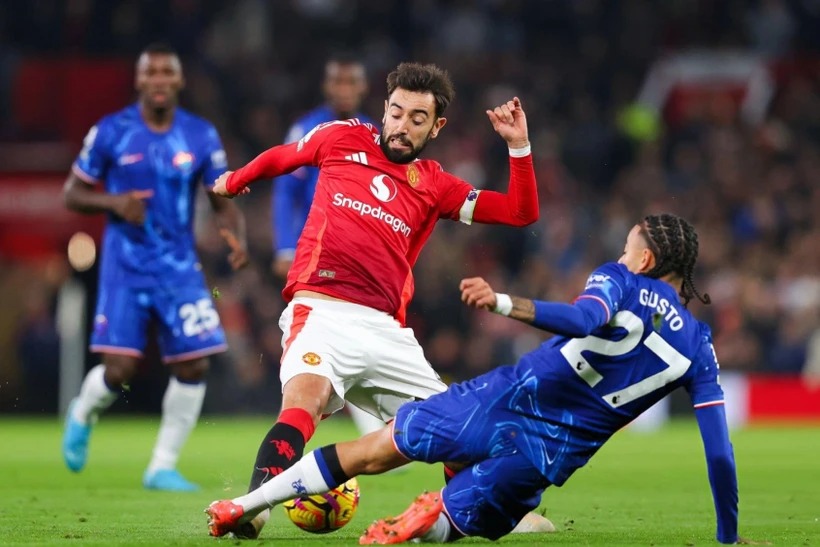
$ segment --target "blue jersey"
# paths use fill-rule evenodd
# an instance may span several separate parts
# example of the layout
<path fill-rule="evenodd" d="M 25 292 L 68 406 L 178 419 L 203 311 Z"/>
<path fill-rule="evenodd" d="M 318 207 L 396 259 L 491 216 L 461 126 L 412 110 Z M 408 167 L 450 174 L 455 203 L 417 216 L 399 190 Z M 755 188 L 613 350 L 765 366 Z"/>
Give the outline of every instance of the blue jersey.
<path fill-rule="evenodd" d="M 612 435 L 673 390 L 684 386 L 693 401 L 703 441 L 718 519 L 718 540 L 729 543 L 737 540 L 737 489 L 735 467 L 723 409 L 723 393 L 718 381 L 718 366 L 708 326 L 696 320 L 681 304 L 674 288 L 665 282 L 630 273 L 625 266 L 611 262 L 593 272 L 579 298 L 601 318 L 589 325 L 588 336 L 556 336 L 521 358 L 516 365 L 497 368 L 470 381 L 452 385 L 446 391 L 423 401 L 402 405 L 394 421 L 394 440 L 399 451 L 411 460 L 485 462 L 499 457 L 509 461 L 494 470 L 475 465 L 470 473 L 459 473 L 445 489 L 445 505 L 460 530 L 494 539 L 508 532 L 526 511 L 532 509 L 545 485 L 542 480 L 560 486 L 589 459 Z M 461 503 L 490 485 L 515 484 L 509 495 L 522 501 L 504 519 L 493 513 L 498 526 L 488 528 L 487 517 L 475 512 L 475 501 Z M 517 458 L 524 456 L 537 476 Z"/>
<path fill-rule="evenodd" d="M 299 168 L 288 174 L 275 178 L 272 192 L 272 225 L 275 253 L 293 256 L 298 239 L 306 221 L 312 202 L 319 173 L 318 167 L 307 166 Z M 320 124 L 336 120 L 339 116 L 327 105 L 322 105 L 301 117 L 291 126 L 285 139 L 285 143 L 297 142 L 309 131 Z M 365 123 L 372 123 L 371 119 L 357 113 L 354 117 Z"/>
<path fill-rule="evenodd" d="M 524 429 L 534 434 L 533 442 L 521 443 L 523 451 L 550 470 L 546 475 L 555 484 L 561 484 L 574 469 L 581 466 L 613 434 L 680 385 L 687 389 L 696 407 L 723 404 L 723 394 L 718 382 L 718 367 L 708 326 L 694 318 L 681 304 L 674 288 L 665 282 L 630 273 L 624 265 L 612 263 L 601 267 L 591 274 L 580 298 L 592 299 L 605 308 L 609 321 L 584 338 L 553 337 L 536 350 L 522 357 L 515 367 L 504 370 L 495 381 L 507 385 L 510 410 L 523 417 Z M 552 440 L 559 425 L 566 446 L 558 450 Z M 567 466 L 556 466 L 547 460 L 568 456 Z"/>
<path fill-rule="evenodd" d="M 146 200 L 145 224 L 139 227 L 109 213 L 103 241 L 100 283 L 145 287 L 156 286 L 160 281 L 170 286 L 199 268 L 193 232 L 196 190 L 199 182 L 208 188 L 226 169 L 226 156 L 216 130 L 209 122 L 180 108 L 176 109 L 172 126 L 167 132 L 158 133 L 150 129 L 141 117 L 138 105 L 134 104 L 104 118 L 90 130 L 84 141 L 84 146 L 73 166 L 73 173 L 89 184 L 103 183 L 107 192 L 117 194 L 138 190 L 152 190 L 154 195 Z"/>

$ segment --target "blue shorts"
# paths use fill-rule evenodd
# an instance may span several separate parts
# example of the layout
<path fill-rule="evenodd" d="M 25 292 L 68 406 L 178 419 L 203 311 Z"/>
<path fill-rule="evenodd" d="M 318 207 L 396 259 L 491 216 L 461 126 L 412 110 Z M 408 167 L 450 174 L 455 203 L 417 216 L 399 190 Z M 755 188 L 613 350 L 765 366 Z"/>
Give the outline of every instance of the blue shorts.
<path fill-rule="evenodd" d="M 141 357 L 146 346 L 148 326 L 152 320 L 157 324 L 159 347 L 165 363 L 185 361 L 225 351 L 227 347 L 225 335 L 209 292 L 202 277 L 194 277 L 195 282 L 176 286 L 158 286 L 146 288 L 135 288 L 122 285 L 102 284 L 99 290 L 90 347 L 93 352 Z"/>
<path fill-rule="evenodd" d="M 522 518 L 540 504 L 542 493 L 550 484 L 522 453 L 514 454 L 487 459 L 472 465 L 457 473 L 448 483 L 442 491 L 445 510 L 454 526 L 463 534 L 469 536 L 478 536 L 494 540 L 509 534 Z"/>
<path fill-rule="evenodd" d="M 451 386 L 447 392 L 435 395 L 424 401 L 408 403 L 399 408 L 393 427 L 394 442 L 398 450 L 411 460 L 432 462 L 459 462 L 472 464 L 453 477 L 443 491 L 444 506 L 455 527 L 466 535 L 497 539 L 509 533 L 525 514 L 538 506 L 543 492 L 550 483 L 517 446 L 516 439 L 522 432 L 515 422 L 515 417 L 499 409 L 488 408 L 475 394 L 474 386 L 468 383 Z"/>

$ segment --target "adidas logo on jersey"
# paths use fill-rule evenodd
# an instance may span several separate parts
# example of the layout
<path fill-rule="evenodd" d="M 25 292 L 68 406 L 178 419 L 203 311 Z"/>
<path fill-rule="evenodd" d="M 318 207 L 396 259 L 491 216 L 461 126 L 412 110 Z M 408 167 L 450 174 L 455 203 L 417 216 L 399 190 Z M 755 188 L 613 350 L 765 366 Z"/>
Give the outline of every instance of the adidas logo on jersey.
<path fill-rule="evenodd" d="M 350 155 L 345 156 L 346 160 L 368 165 L 367 157 L 365 152 L 357 152 Z"/>

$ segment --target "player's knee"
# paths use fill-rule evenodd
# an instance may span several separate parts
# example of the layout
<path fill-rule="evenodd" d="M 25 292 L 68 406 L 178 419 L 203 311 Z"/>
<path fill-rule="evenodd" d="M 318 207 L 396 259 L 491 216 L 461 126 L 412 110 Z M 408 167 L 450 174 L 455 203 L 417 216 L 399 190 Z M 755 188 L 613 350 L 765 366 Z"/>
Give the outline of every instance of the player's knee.
<path fill-rule="evenodd" d="M 326 378 L 314 375 L 302 374 L 291 379 L 285 385 L 283 391 L 282 409 L 295 408 L 301 408 L 314 417 L 316 423 L 322 418 L 322 414 L 330 399 L 332 391 L 331 382 Z"/>
<path fill-rule="evenodd" d="M 203 358 L 192 361 L 177 363 L 171 365 L 172 375 L 182 382 L 191 384 L 201 382 L 205 380 L 209 367 L 208 360 Z"/>
<path fill-rule="evenodd" d="M 104 360 L 105 368 L 104 379 L 107 386 L 113 389 L 118 389 L 132 380 L 136 373 L 137 367 L 137 363 L 136 359 L 124 356 L 106 356 Z"/>

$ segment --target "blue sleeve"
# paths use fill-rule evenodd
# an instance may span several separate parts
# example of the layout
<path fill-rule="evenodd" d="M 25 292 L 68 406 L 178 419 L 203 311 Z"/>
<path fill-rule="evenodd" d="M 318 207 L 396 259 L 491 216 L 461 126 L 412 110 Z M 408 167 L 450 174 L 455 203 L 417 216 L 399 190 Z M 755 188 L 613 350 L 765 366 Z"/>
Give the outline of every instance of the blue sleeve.
<path fill-rule="evenodd" d="M 312 170 L 302 167 L 289 174 L 278 177 L 274 180 L 271 196 L 272 213 L 271 218 L 272 237 L 275 254 L 284 253 L 292 253 L 296 246 L 300 234 L 306 220 L 305 212 L 308 208 L 303 206 L 306 199 L 313 199 L 305 195 L 307 178 Z M 286 143 L 294 142 L 305 136 L 304 123 L 297 122 L 290 129 L 285 139 Z"/>
<path fill-rule="evenodd" d="M 561 335 L 571 337 L 583 337 L 589 334 L 597 328 L 608 322 L 607 309 L 598 302 L 590 299 L 580 299 L 572 304 L 554 302 L 534 301 L 535 311 L 535 317 L 532 324 L 537 327 Z"/>
<path fill-rule="evenodd" d="M 211 188 L 218 177 L 224 173 L 227 169 L 227 161 L 225 152 L 219 136 L 215 128 L 209 124 L 205 134 L 204 152 L 205 158 L 202 169 L 202 184 L 207 188 Z"/>
<path fill-rule="evenodd" d="M 707 325 L 700 323 L 701 328 L 698 352 L 692 367 L 693 375 L 685 386 L 695 409 L 710 406 L 724 404 L 724 395 L 719 382 L 719 365 L 712 341 L 711 332 Z"/>
<path fill-rule="evenodd" d="M 717 525 L 716 539 L 722 543 L 736 543 L 738 539 L 738 489 L 735 462 L 723 405 L 713 405 L 695 409 L 695 413 L 704 446 L 709 479 L 716 511 Z"/>
<path fill-rule="evenodd" d="M 111 142 L 113 138 L 113 126 L 107 119 L 103 119 L 89 130 L 83 141 L 83 146 L 72 167 L 73 172 L 85 182 L 94 183 L 105 180 L 112 161 Z"/>
<path fill-rule="evenodd" d="M 711 332 L 707 325 L 701 323 L 698 353 L 692 365 L 693 376 L 685 386 L 695 409 L 695 414 L 703 441 L 710 484 L 716 511 L 717 523 L 717 540 L 723 543 L 733 543 L 737 541 L 738 512 L 738 490 L 735 463 L 726 420 L 724 402 L 724 395 L 719 382 L 719 365 L 712 341 Z"/>
<path fill-rule="evenodd" d="M 590 274 L 583 291 L 572 304 L 552 302 L 535 301 L 535 317 L 533 323 L 536 327 L 569 337 L 583 337 L 609 322 L 614 315 L 620 310 L 629 281 L 628 272 L 624 266 L 613 263 L 603 265 Z"/>

